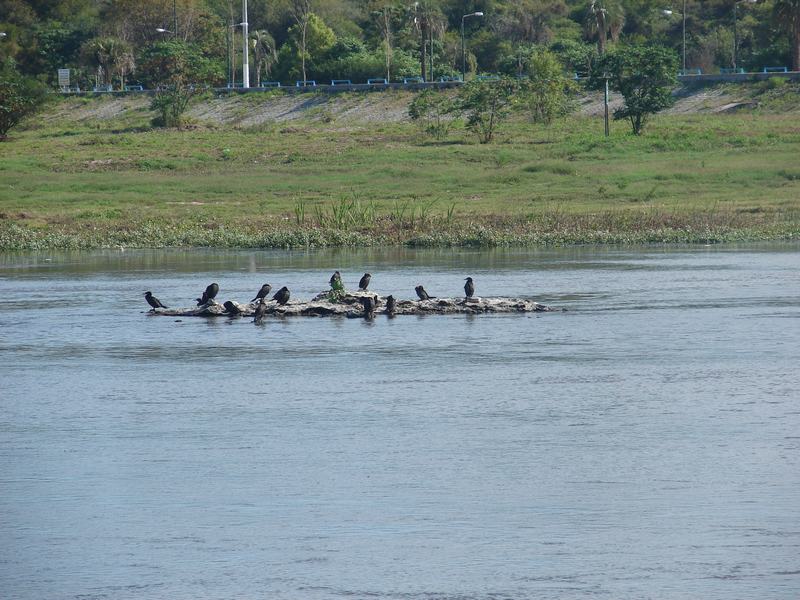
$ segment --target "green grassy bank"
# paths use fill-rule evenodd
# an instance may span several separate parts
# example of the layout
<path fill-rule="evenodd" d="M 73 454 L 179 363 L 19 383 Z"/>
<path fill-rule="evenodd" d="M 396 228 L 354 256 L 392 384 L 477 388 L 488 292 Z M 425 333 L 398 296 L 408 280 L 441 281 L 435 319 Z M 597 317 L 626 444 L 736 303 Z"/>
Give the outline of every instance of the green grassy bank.
<path fill-rule="evenodd" d="M 456 127 L 448 140 L 439 143 L 425 138 L 413 124 L 318 118 L 240 128 L 199 124 L 182 131 L 149 129 L 147 111 L 140 108 L 113 119 L 36 119 L 0 145 L 0 249 L 193 246 L 232 247 L 278 247 L 391 244 L 454 245 L 685 242 L 784 239 L 800 238 L 800 123 L 795 112 L 771 114 L 762 111 L 656 116 L 643 137 L 631 137 L 625 124 L 615 122 L 611 138 L 604 138 L 600 119 L 576 116 L 545 129 L 520 119 L 503 125 L 497 143 L 482 145 Z"/>

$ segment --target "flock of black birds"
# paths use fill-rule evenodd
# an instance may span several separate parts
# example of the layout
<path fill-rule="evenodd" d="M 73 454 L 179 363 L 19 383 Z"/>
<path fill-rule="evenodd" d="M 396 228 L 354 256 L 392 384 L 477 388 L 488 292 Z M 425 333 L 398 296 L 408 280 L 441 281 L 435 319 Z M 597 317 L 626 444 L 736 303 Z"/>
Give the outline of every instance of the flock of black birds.
<path fill-rule="evenodd" d="M 266 313 L 267 299 L 272 289 L 270 284 L 264 283 L 250 303 L 257 302 L 253 320 L 259 324 Z M 196 298 L 197 306 L 203 306 L 215 299 L 219 292 L 219 284 L 212 283 L 205 288 L 200 298 Z M 360 297 L 359 300 L 363 308 L 365 316 L 371 317 L 380 303 L 378 295 Z M 284 286 L 271 297 L 279 305 L 285 305 L 289 302 L 290 294 L 288 287 Z M 165 305 L 148 290 L 144 295 L 147 302 L 151 307 L 151 313 L 160 308 L 167 309 Z M 344 287 L 339 271 L 335 271 L 329 281 L 333 291 L 343 291 Z M 466 298 L 473 298 L 475 291 L 475 287 L 472 277 L 466 277 L 464 288 Z M 229 300 L 222 303 L 229 315 L 239 315 L 243 311 L 233 302 Z M 428 294 L 421 284 L 414 288 L 418 299 L 423 301 L 437 298 Z M 386 298 L 386 313 L 392 316 L 396 309 L 396 299 L 391 295 Z M 371 273 L 365 273 L 361 278 L 358 285 L 361 292 L 367 291 L 371 278 Z"/>

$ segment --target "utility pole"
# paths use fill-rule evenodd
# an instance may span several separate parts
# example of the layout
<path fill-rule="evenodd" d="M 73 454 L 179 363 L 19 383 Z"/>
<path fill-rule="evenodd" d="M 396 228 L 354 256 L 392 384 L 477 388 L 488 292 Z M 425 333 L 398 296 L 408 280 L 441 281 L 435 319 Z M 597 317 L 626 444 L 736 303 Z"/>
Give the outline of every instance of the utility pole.
<path fill-rule="evenodd" d="M 605 134 L 606 138 L 610 136 L 609 111 L 609 77 L 605 75 L 604 98 L 604 114 Z"/>
<path fill-rule="evenodd" d="M 249 45 L 247 5 L 247 0 L 243 0 L 243 19 L 242 23 L 243 33 L 243 85 L 242 87 L 246 89 L 250 87 L 249 82 L 249 56 L 248 58 Z"/>
<path fill-rule="evenodd" d="M 686 73 L 687 64 L 686 61 L 686 22 L 687 18 L 686 11 L 686 0 L 683 0 L 683 10 L 682 14 L 683 20 L 683 44 L 682 61 L 683 65 L 682 67 L 684 76 Z"/>

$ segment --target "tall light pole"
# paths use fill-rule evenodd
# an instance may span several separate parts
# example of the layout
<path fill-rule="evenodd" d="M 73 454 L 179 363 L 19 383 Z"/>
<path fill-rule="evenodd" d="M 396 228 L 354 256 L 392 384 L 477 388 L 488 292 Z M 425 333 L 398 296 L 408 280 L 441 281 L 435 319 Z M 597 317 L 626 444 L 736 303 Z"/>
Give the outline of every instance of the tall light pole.
<path fill-rule="evenodd" d="M 243 20 L 241 24 L 243 31 L 243 88 L 247 89 L 250 87 L 249 82 L 249 55 L 248 57 L 249 46 L 247 4 L 247 0 L 242 0 L 243 12 Z"/>
<path fill-rule="evenodd" d="M 682 44 L 682 73 L 685 74 L 686 70 L 686 4 L 686 0 L 683 0 L 682 27 L 682 35 L 683 39 Z M 667 16 L 672 16 L 674 13 L 671 9 L 664 9 L 660 12 Z"/>
<path fill-rule="evenodd" d="M 686 18 L 687 20 L 686 11 L 686 0 L 683 0 L 682 19 L 682 27 L 683 47 L 682 56 L 683 70 L 684 76 L 686 73 L 687 66 L 686 63 Z"/>
<path fill-rule="evenodd" d="M 463 15 L 461 21 L 461 29 L 462 63 L 462 81 L 465 81 L 466 67 L 465 42 L 464 23 L 466 18 L 473 17 L 483 17 L 485 13 L 481 12 L 474 12 L 474 13 Z"/>

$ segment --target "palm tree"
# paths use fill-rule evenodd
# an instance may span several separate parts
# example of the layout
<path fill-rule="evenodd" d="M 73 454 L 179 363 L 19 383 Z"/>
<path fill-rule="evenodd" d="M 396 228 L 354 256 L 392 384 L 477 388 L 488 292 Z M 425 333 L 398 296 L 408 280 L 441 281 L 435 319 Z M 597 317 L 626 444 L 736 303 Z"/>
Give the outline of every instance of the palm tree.
<path fill-rule="evenodd" d="M 616 41 L 621 31 L 625 21 L 624 9 L 619 0 L 591 0 L 587 16 L 587 19 L 590 30 L 597 32 L 598 40 L 598 53 L 601 55 L 605 54 L 608 33 L 611 33 L 613 39 Z"/>
<path fill-rule="evenodd" d="M 776 0 L 774 7 L 776 20 L 789 32 L 790 36 L 792 68 L 793 71 L 800 71 L 800 0 Z"/>
<path fill-rule="evenodd" d="M 261 83 L 261 74 L 268 75 L 277 60 L 277 52 L 275 40 L 266 30 L 259 30 L 252 33 L 251 43 L 254 51 L 254 55 L 256 87 L 260 87 Z"/>

